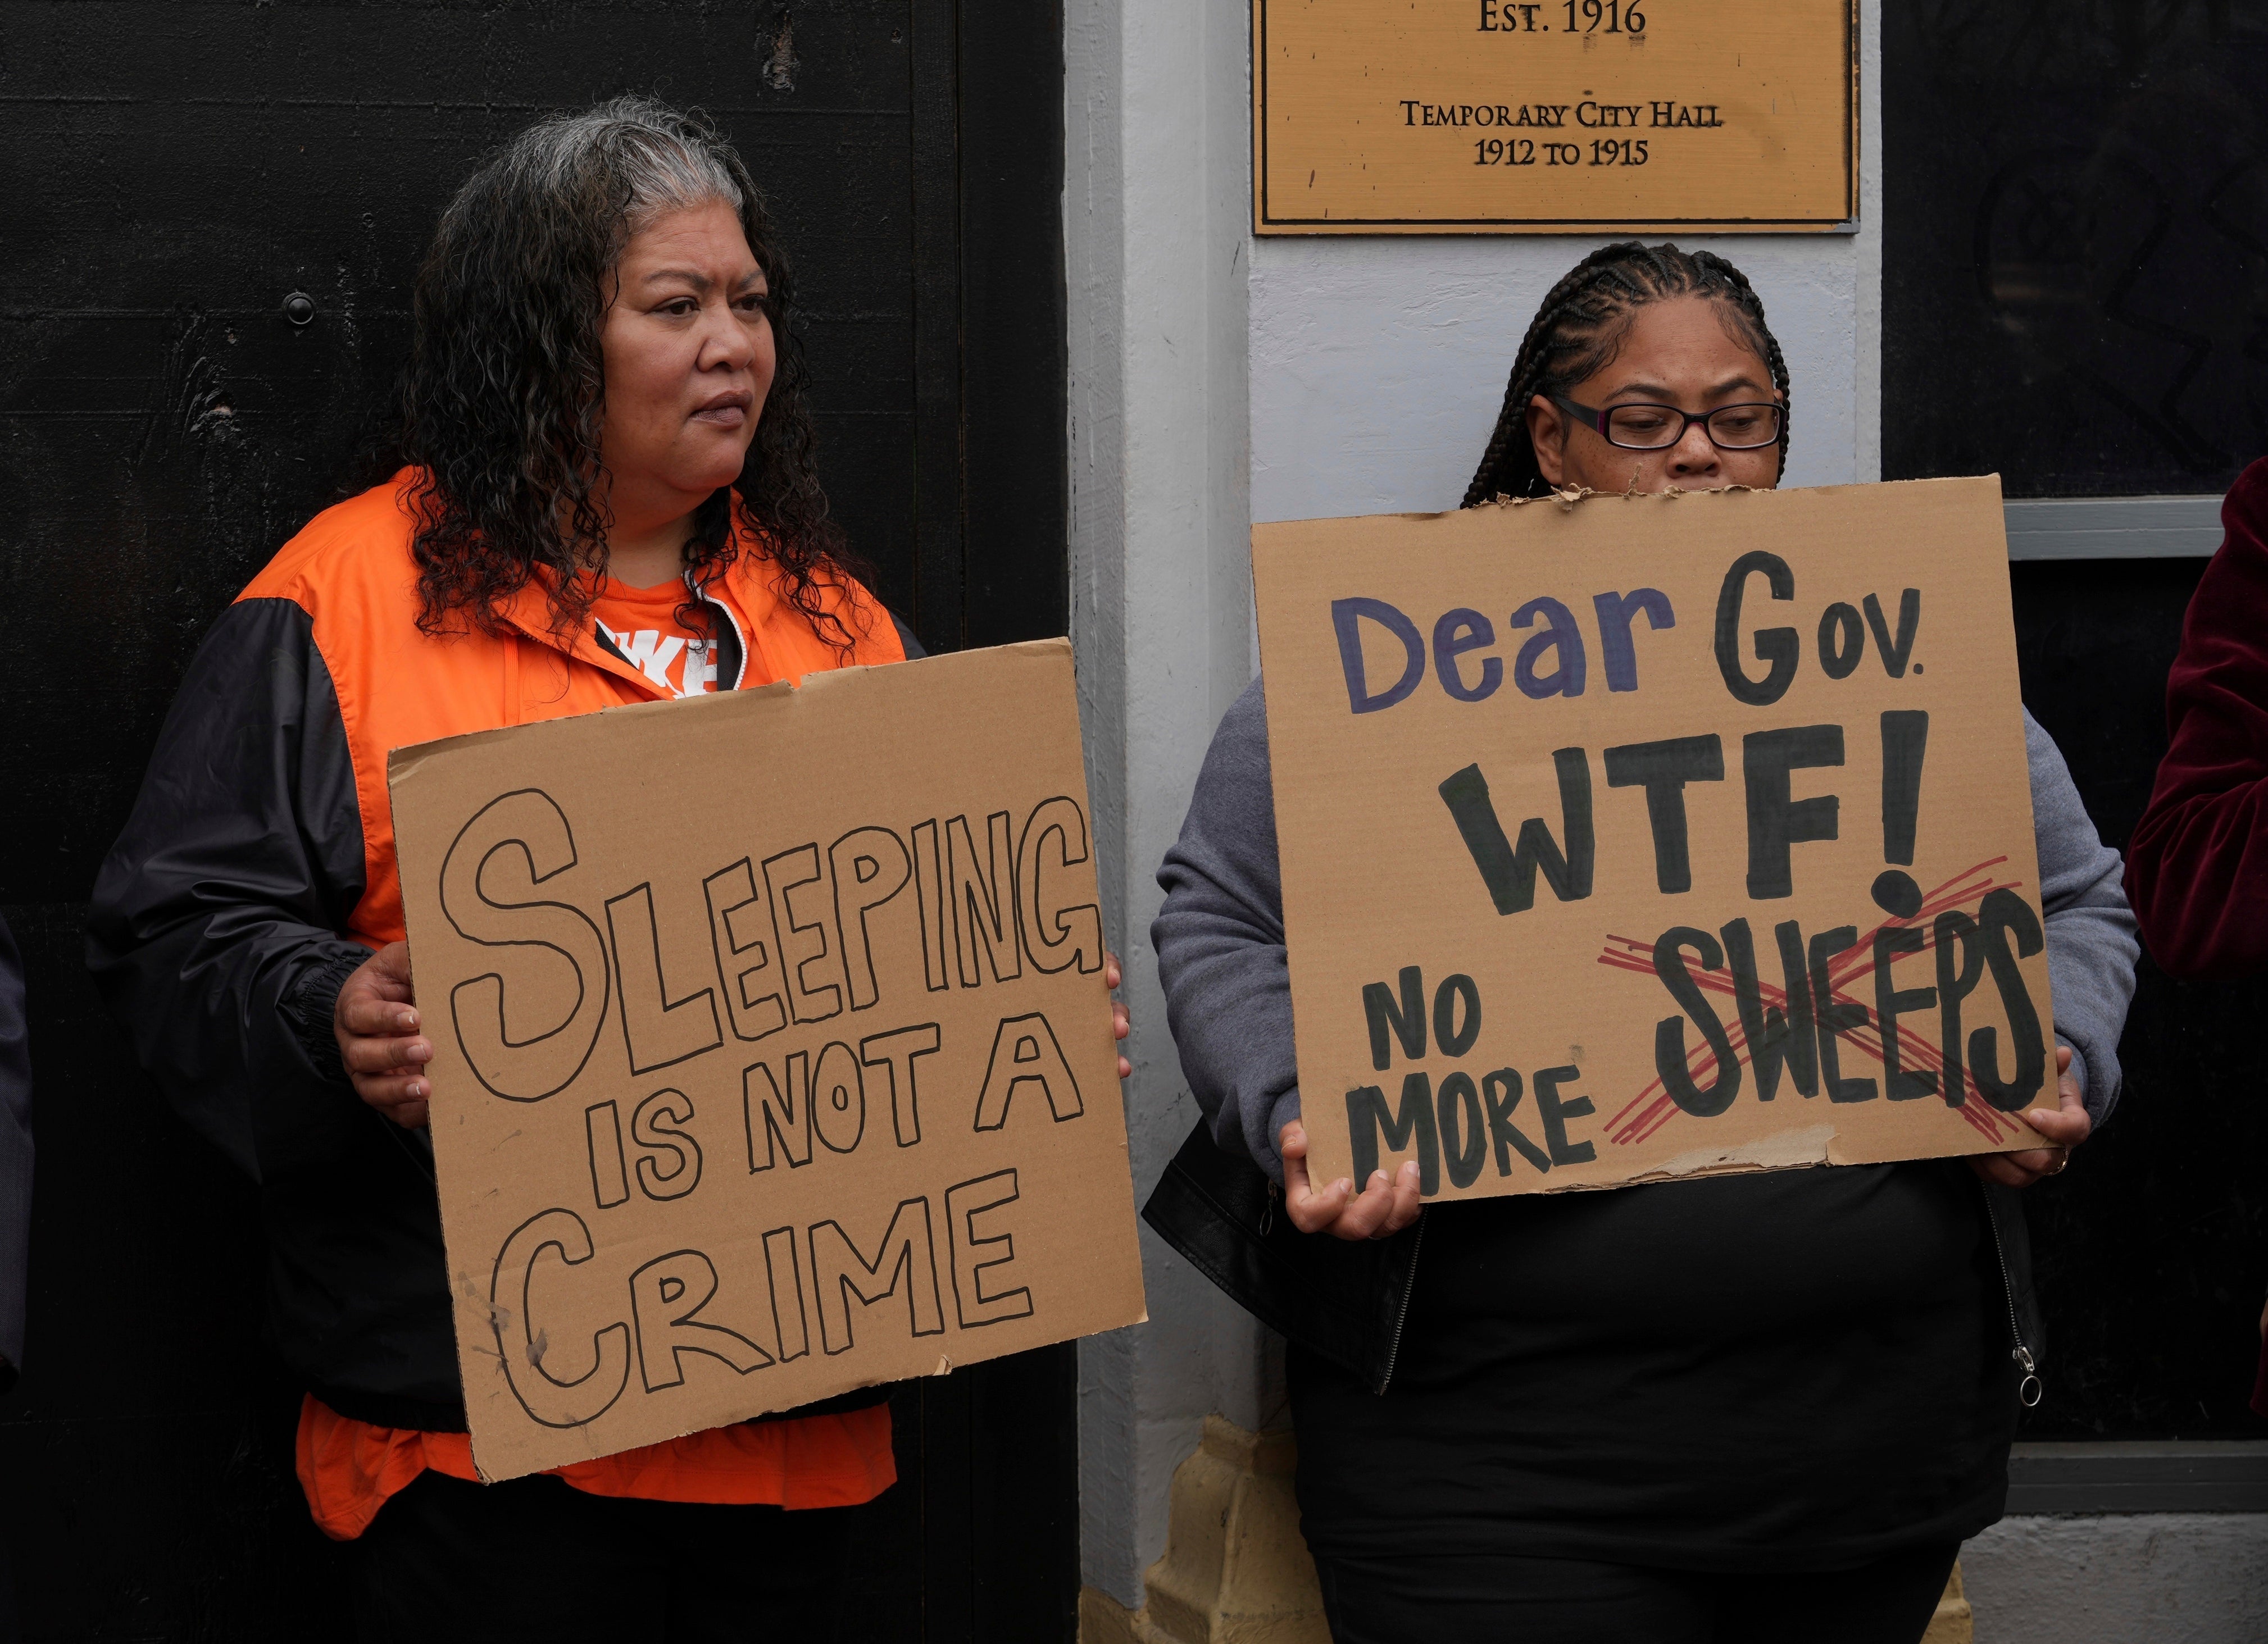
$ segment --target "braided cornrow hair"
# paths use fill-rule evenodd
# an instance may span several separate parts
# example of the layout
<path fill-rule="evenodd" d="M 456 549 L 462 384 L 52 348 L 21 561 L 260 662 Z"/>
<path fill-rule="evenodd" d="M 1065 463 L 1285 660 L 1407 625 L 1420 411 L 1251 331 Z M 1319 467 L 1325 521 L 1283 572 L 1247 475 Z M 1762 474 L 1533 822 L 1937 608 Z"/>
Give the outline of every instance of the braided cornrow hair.
<path fill-rule="evenodd" d="M 1638 307 L 1668 297 L 1697 295 L 1720 304 L 1736 320 L 1767 365 L 1785 402 L 1791 385 L 1782 350 L 1765 323 L 1764 306 L 1745 275 L 1724 258 L 1706 250 L 1685 251 L 1668 242 L 1653 247 L 1632 240 L 1603 246 L 1582 259 L 1546 296 L 1521 344 L 1512 369 L 1502 408 L 1462 506 L 1471 507 L 1498 495 L 1521 497 L 1543 495 L 1549 488 L 1537 463 L 1526 416 L 1535 395 L 1564 394 L 1611 362 Z M 1778 446 L 1783 468 L 1788 446 L 1789 415 L 1784 409 Z"/>

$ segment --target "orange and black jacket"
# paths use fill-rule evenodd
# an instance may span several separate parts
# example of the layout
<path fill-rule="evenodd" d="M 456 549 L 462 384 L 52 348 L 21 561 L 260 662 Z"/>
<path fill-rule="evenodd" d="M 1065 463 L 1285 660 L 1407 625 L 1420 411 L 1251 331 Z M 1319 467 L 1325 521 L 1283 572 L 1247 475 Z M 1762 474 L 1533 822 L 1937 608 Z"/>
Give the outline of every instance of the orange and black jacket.
<path fill-rule="evenodd" d="M 464 1422 L 431 1148 L 360 1101 L 342 1071 L 331 1021 L 339 986 L 378 947 L 405 936 L 385 773 L 388 750 L 433 738 L 667 696 L 598 634 L 554 635 L 544 588 L 534 584 L 502 610 L 508 633 L 421 634 L 405 473 L 323 513 L 291 540 L 211 628 L 173 702 L 129 822 L 98 877 L 88 927 L 89 966 L 99 988 L 169 1104 L 258 1183 L 269 1254 L 269 1314 L 275 1343 L 315 1397 L 343 1415 L 384 1427 L 460 1432 Z M 724 620 L 718 688 L 921 654 L 891 616 L 848 578 L 824 584 L 821 597 L 857 640 L 845 658 L 774 590 L 771 562 L 746 538 L 724 583 L 746 627 Z"/>

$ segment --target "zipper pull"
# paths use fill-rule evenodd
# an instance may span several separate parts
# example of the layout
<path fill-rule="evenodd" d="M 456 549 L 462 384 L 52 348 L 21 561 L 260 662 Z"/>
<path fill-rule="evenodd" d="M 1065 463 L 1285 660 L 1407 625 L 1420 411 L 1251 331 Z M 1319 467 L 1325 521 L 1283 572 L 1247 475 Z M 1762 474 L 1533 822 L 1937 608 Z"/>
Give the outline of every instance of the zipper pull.
<path fill-rule="evenodd" d="M 1265 1237 L 1271 1232 L 1275 1222 L 1277 1208 L 1283 1197 L 1283 1190 L 1280 1185 L 1271 1180 L 1269 1184 L 1267 1200 L 1263 1211 L 1258 1229 L 1261 1237 Z"/>
<path fill-rule="evenodd" d="M 2043 1384 L 2036 1372 L 2035 1361 L 2028 1347 L 2020 1343 L 2011 1350 L 2011 1356 L 2021 1367 L 2024 1373 L 2019 1390 L 2020 1403 L 2026 1408 L 2036 1407 L 2043 1395 Z"/>

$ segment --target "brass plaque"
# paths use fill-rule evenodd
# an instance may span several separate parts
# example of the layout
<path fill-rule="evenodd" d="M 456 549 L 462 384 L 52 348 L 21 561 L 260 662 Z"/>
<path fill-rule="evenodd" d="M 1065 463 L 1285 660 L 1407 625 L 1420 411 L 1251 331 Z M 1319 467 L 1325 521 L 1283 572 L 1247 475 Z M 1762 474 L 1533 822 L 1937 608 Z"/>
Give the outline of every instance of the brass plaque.
<path fill-rule="evenodd" d="M 1857 5 L 1850 0 L 1253 0 L 1255 230 L 1258 234 L 1842 231 L 1857 217 Z"/>

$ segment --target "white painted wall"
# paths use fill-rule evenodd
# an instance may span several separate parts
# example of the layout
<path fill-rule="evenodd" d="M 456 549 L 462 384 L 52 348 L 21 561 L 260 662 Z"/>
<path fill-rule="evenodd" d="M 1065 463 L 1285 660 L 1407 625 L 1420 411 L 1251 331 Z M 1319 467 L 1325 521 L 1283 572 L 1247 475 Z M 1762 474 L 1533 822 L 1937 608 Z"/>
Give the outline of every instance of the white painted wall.
<path fill-rule="evenodd" d="M 1961 1561 L 1979 1644 L 2257 1644 L 2268 1638 L 2268 1515 L 2161 1514 L 2128 1516 L 2020 1517 L 2005 1520 L 1963 1546 Z"/>
<path fill-rule="evenodd" d="M 1250 676 L 1247 337 L 1247 19 L 1238 0 L 1067 0 L 1065 234 L 1071 364 L 1072 619 L 1108 928 L 1125 960 L 1134 1028 L 1126 1112 L 1138 1198 L 1145 1194 L 1196 1118 L 1168 1033 L 1146 929 L 1160 899 L 1153 872 L 1178 830 L 1211 730 Z M 1080 1400 L 1083 1579 L 1131 1607 L 1140 1604 L 1140 1572 L 1163 1550 L 1168 1481 L 1211 1411 L 1256 1427 L 1268 1416 L 1260 1327 L 1144 1231 L 1150 1324 L 1082 1343 Z"/>

